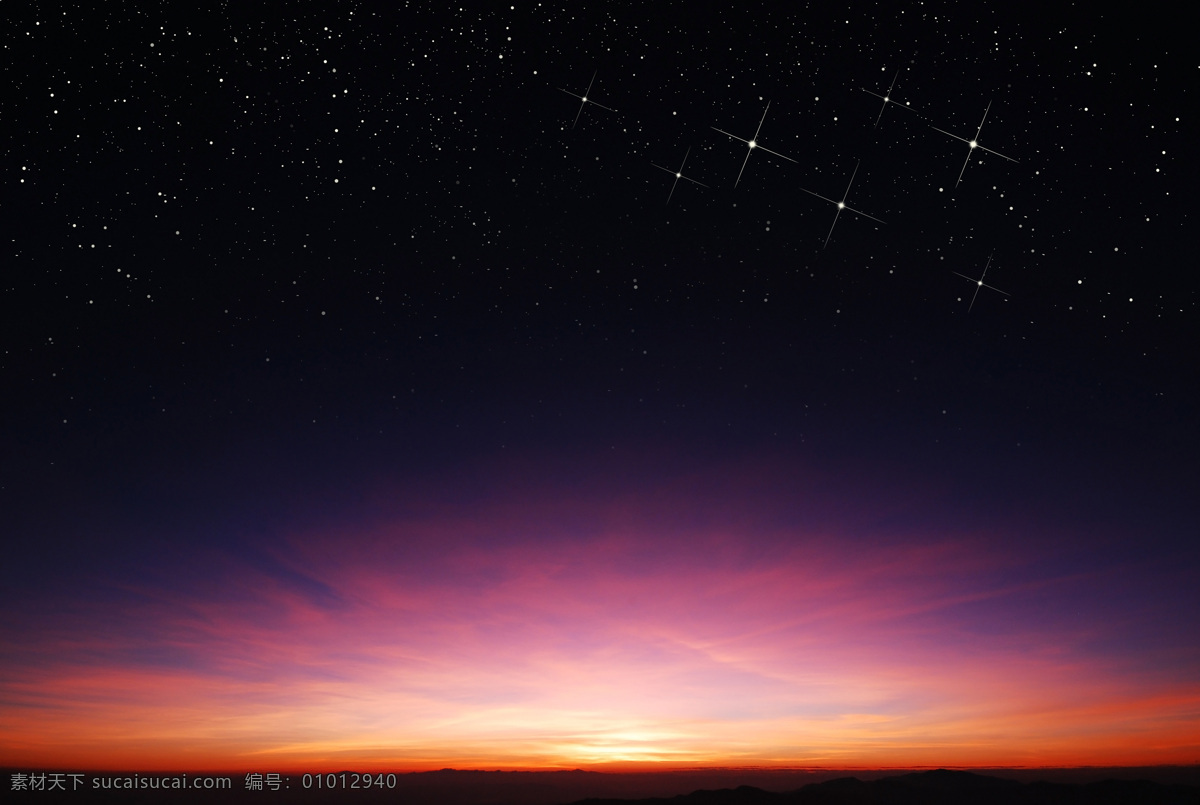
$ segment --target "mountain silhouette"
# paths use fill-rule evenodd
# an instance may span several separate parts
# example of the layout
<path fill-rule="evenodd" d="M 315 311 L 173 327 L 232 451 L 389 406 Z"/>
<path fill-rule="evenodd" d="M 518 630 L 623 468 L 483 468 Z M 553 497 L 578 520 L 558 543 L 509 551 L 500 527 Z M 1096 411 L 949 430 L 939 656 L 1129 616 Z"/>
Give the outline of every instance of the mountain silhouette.
<path fill-rule="evenodd" d="M 1084 784 L 1073 784 L 1042 782 L 1026 783 L 968 772 L 941 769 L 864 781 L 850 776 L 807 785 L 796 791 L 779 793 L 748 786 L 733 789 L 701 790 L 675 797 L 631 800 L 609 799 L 584 799 L 571 805 L 1200 805 L 1200 787 L 1185 785 L 1166 785 L 1145 780 L 1109 780 Z"/>

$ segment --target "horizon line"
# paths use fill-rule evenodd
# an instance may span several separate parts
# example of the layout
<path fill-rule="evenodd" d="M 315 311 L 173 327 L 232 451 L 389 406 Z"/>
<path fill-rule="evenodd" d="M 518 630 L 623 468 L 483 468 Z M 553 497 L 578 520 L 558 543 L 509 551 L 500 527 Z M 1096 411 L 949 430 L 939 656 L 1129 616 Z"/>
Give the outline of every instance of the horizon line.
<path fill-rule="evenodd" d="M 1039 771 L 1170 769 L 1200 769 L 1200 760 L 1194 763 L 1137 764 L 1121 765 L 1105 764 L 1063 765 L 967 765 L 957 764 L 878 766 L 862 765 L 662 765 L 653 761 L 568 767 L 541 766 L 485 767 L 451 767 L 408 769 L 385 768 L 373 763 L 356 768 L 331 766 L 318 769 L 315 764 L 306 768 L 274 767 L 270 771 L 285 774 L 339 774 L 343 773 L 413 775 L 451 772 L 464 773 L 552 773 L 641 774 L 662 774 L 696 772 L 870 772 L 947 770 L 952 771 Z M 240 774 L 262 772 L 266 766 L 193 767 L 189 768 L 74 767 L 59 765 L 38 767 L 2 764 L 0 773 L 17 772 L 160 776 L 167 775 L 211 776 L 218 774 Z"/>

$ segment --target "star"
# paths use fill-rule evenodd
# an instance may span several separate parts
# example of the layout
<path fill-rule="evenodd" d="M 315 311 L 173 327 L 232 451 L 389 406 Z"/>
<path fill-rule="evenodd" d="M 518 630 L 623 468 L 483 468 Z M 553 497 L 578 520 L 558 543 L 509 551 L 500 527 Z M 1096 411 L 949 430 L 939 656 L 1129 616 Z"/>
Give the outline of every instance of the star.
<path fill-rule="evenodd" d="M 713 129 L 728 136 L 747 144 L 748 150 L 741 169 L 735 182 L 735 189 L 739 182 L 751 153 L 757 148 L 779 157 L 795 163 L 797 161 L 762 146 L 756 141 L 760 132 L 771 102 L 768 102 L 762 118 L 753 138 L 748 140 L 739 137 L 723 130 L 713 127 Z"/>

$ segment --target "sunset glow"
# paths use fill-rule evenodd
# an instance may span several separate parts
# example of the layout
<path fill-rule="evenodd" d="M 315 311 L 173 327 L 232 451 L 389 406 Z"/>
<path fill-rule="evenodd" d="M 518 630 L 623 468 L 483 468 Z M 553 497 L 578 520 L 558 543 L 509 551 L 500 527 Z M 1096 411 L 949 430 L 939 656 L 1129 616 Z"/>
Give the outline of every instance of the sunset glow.
<path fill-rule="evenodd" d="M 548 768 L 717 765 L 850 767 L 1151 764 L 1192 762 L 1200 739 L 1200 683 L 1188 672 L 1195 653 L 1145 629 L 1154 600 L 1143 569 L 1092 562 L 1076 536 L 1059 534 L 1054 550 L 1039 550 L 1032 523 L 1013 522 L 974 528 L 914 513 L 937 500 L 915 501 L 901 530 L 888 503 L 857 514 L 839 533 L 825 491 L 774 480 L 771 495 L 792 484 L 790 504 L 734 490 L 719 510 L 704 492 L 715 480 L 695 475 L 641 493 L 597 486 L 586 493 L 548 487 L 509 490 L 464 504 L 428 504 L 330 528 L 293 528 L 269 547 L 194 550 L 34 616 L 19 636 L 9 635 L 0 749 L 9 762 L 31 766 L 321 769 Z"/>

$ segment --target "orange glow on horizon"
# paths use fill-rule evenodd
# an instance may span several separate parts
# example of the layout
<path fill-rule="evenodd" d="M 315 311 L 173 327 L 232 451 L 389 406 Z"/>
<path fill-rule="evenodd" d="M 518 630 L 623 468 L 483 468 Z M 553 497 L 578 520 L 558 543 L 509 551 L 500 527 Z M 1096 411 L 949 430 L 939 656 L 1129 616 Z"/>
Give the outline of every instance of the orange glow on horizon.
<path fill-rule="evenodd" d="M 207 556 L 212 578 L 125 586 L 101 607 L 86 601 L 68 618 L 49 618 L 13 649 L 11 668 L 0 685 L 0 763 L 17 767 L 162 770 L 425 771 L 444 768 L 657 770 L 701 767 L 860 768 L 1133 766 L 1196 763 L 1200 752 L 1200 685 L 1176 647 L 1156 654 L 1096 648 L 1121 626 L 1101 607 L 1119 581 L 1097 570 L 1040 578 L 1027 570 L 1033 559 L 975 536 L 865 542 L 781 532 L 750 544 L 726 526 L 640 540 L 625 526 L 570 540 L 479 538 L 479 534 L 537 531 L 504 510 L 465 517 L 452 514 L 350 534 L 308 535 L 258 563 Z M 1108 620 L 1101 631 L 1058 603 L 1066 596 L 1094 603 Z"/>

